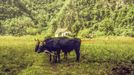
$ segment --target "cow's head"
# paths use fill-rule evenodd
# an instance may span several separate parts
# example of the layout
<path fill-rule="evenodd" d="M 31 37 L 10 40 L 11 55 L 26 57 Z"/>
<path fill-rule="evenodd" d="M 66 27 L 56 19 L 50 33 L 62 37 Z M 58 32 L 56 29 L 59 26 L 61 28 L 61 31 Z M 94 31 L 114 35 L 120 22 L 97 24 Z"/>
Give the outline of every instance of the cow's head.
<path fill-rule="evenodd" d="M 45 47 L 45 42 L 43 41 L 36 40 L 37 42 L 35 48 L 35 52 L 36 52 L 40 53 L 45 51 L 46 50 Z"/>

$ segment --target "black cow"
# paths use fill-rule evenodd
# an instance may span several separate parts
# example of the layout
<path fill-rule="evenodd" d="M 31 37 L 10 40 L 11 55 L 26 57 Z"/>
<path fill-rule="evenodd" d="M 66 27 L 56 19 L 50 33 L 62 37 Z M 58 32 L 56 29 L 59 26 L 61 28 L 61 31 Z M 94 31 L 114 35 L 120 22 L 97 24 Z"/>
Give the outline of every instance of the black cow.
<path fill-rule="evenodd" d="M 57 37 L 56 38 L 52 38 L 44 39 L 46 40 L 42 41 L 42 43 L 40 46 L 40 41 L 38 41 L 36 47 L 35 48 L 35 52 L 36 52 L 40 53 L 45 51 L 53 53 L 51 52 L 54 52 L 56 56 L 56 57 L 55 57 L 57 61 L 57 57 L 58 59 L 58 62 L 60 62 L 60 55 L 61 49 L 63 53 L 64 51 L 64 55 L 66 58 L 67 60 L 67 53 L 73 50 L 75 50 L 76 56 L 76 61 L 79 61 L 80 57 L 80 50 L 81 40 L 78 38 L 73 38 L 61 37 Z M 50 62 L 51 60 L 51 54 L 50 56 Z"/>

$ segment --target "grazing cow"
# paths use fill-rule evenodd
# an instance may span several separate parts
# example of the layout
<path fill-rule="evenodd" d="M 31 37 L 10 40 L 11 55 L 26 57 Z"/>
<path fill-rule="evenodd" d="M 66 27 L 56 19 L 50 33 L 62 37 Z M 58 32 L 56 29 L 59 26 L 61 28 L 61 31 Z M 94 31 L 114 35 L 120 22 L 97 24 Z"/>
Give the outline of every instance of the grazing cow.
<path fill-rule="evenodd" d="M 73 38 L 61 37 L 57 37 L 55 38 L 51 38 L 45 39 L 45 40 L 41 42 L 43 44 L 40 45 L 40 41 L 38 41 L 36 46 L 35 51 L 36 52 L 40 53 L 45 51 L 46 52 L 50 53 L 54 52 L 55 57 L 56 59 L 55 58 L 56 62 L 58 58 L 58 62 L 60 62 L 60 55 L 61 49 L 63 53 L 64 51 L 64 55 L 67 60 L 67 53 L 73 50 L 75 50 L 76 56 L 76 61 L 79 61 L 80 57 L 80 50 L 81 40 L 78 38 Z M 50 55 L 50 62 L 51 60 L 51 53 Z"/>

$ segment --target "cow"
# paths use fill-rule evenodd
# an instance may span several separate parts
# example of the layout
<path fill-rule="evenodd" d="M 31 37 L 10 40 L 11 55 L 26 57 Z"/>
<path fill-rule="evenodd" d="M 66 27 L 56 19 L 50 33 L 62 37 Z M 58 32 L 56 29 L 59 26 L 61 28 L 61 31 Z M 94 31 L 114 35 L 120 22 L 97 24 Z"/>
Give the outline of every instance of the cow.
<path fill-rule="evenodd" d="M 61 51 L 64 52 L 64 56 L 67 60 L 67 53 L 73 50 L 75 50 L 76 56 L 76 61 L 79 61 L 80 59 L 80 53 L 81 39 L 77 38 L 73 38 L 63 37 L 57 37 L 53 38 L 49 38 L 42 41 L 43 42 L 38 41 L 35 48 L 35 52 L 36 52 L 40 53 L 46 51 L 44 52 L 51 53 L 52 53 L 53 52 L 55 56 L 55 62 L 56 62 L 58 58 L 58 62 L 60 62 L 60 55 Z M 51 60 L 51 54 L 50 55 L 50 62 Z"/>

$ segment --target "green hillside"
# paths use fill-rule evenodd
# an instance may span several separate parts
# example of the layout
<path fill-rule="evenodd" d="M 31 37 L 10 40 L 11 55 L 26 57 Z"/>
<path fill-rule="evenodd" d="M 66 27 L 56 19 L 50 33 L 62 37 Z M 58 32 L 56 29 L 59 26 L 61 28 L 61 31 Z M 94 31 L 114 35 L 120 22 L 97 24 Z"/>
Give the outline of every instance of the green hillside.
<path fill-rule="evenodd" d="M 103 36 L 107 35 L 118 36 L 134 36 L 134 1 L 132 0 L 1 0 L 0 3 L 0 34 L 3 35 L 16 35 L 14 36 L 23 35 L 32 35 L 49 33 L 53 35 L 53 32 L 55 32 L 57 28 L 65 28 L 65 27 L 72 32 L 74 36 L 81 36 L 86 38 L 90 34 L 97 36 Z"/>

